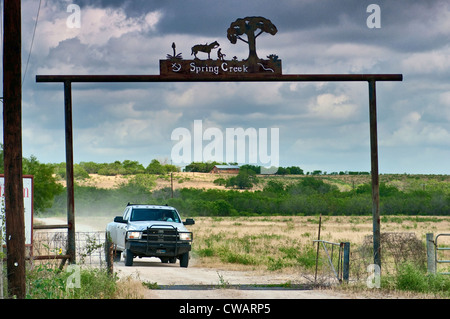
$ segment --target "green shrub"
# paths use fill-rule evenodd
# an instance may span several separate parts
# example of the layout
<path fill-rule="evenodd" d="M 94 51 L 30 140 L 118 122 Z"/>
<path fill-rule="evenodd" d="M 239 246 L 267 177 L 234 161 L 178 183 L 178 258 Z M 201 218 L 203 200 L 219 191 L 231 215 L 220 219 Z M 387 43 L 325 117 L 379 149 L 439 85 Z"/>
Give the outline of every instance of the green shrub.
<path fill-rule="evenodd" d="M 397 272 L 396 277 L 396 289 L 403 290 L 419 292 L 426 292 L 428 289 L 428 281 L 426 277 L 424 272 L 419 270 L 418 268 L 409 263 L 407 263 L 401 266 L 400 266 Z"/>
<path fill-rule="evenodd" d="M 434 274 L 429 274 L 422 268 L 418 267 L 411 263 L 405 263 L 400 266 L 395 274 L 391 275 L 382 276 L 382 288 L 395 289 L 403 291 L 409 291 L 419 293 L 430 293 L 440 297 L 450 297 L 450 278 L 448 275 Z"/>
<path fill-rule="evenodd" d="M 298 263 L 306 268 L 310 269 L 314 269 L 312 268 L 315 267 L 316 259 L 316 252 L 314 248 L 310 246 L 306 247 L 305 246 L 301 253 L 297 258 Z"/>
<path fill-rule="evenodd" d="M 213 183 L 220 186 L 225 186 L 226 184 L 226 180 L 223 178 L 219 178 L 215 180 L 214 181 Z"/>
<path fill-rule="evenodd" d="M 257 264 L 256 260 L 251 256 L 246 254 L 242 254 L 230 251 L 224 251 L 220 256 L 221 260 L 225 262 L 237 264 L 248 265 L 253 265 Z"/>
<path fill-rule="evenodd" d="M 80 268 L 80 283 L 79 288 L 67 288 L 67 284 L 74 272 L 66 271 L 62 271 L 47 264 L 42 264 L 27 272 L 27 292 L 26 299 L 108 299 L 113 298 L 116 291 L 116 284 L 117 278 L 109 275 L 106 270 L 94 268 Z"/>

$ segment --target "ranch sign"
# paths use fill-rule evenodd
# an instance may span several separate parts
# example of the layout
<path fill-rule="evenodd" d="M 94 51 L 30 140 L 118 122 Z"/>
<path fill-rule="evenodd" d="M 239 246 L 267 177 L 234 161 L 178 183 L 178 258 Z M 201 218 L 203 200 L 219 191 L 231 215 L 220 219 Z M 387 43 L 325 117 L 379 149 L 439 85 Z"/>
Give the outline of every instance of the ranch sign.
<path fill-rule="evenodd" d="M 226 59 L 227 54 L 223 52 L 218 41 L 202 44 L 197 44 L 191 47 L 191 55 L 194 59 L 184 60 L 181 53 L 176 53 L 176 44 L 172 43 L 173 54 L 167 54 L 167 60 L 160 60 L 160 75 L 164 76 L 185 78 L 186 77 L 204 76 L 218 77 L 234 77 L 238 76 L 247 77 L 251 77 L 269 75 L 282 75 L 281 62 L 276 54 L 271 54 L 265 59 L 259 58 L 256 52 L 256 38 L 263 33 L 268 33 L 274 36 L 277 32 L 277 28 L 270 20 L 262 17 L 248 17 L 244 18 L 240 18 L 231 24 L 227 31 L 227 38 L 232 44 L 236 44 L 238 39 L 244 42 L 249 46 L 249 55 L 247 59 L 239 60 L 235 55 L 230 59 Z"/>

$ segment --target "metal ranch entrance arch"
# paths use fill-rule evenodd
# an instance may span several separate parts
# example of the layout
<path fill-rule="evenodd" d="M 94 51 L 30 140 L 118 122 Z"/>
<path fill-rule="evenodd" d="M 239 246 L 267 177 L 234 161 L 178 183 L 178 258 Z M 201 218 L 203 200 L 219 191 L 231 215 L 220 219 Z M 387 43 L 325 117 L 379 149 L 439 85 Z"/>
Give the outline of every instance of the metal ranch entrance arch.
<path fill-rule="evenodd" d="M 256 51 L 256 40 L 260 35 L 265 33 L 273 36 L 278 32 L 277 28 L 270 20 L 263 17 L 251 16 L 252 17 L 239 18 L 232 22 L 227 30 L 227 39 L 234 45 L 240 40 L 248 45 L 249 55 L 247 59 L 240 60 L 235 56 L 229 60 L 225 60 L 226 55 L 221 49 L 218 40 L 211 43 L 193 45 L 191 49 L 191 55 L 194 59 L 183 60 L 181 53 L 177 53 L 175 42 L 172 46 L 173 54 L 167 54 L 166 60 L 160 60 L 160 75 L 36 75 L 36 82 L 58 82 L 64 84 L 66 145 L 66 170 L 68 202 L 67 206 L 68 234 L 69 245 L 67 255 L 73 264 L 75 260 L 75 230 L 74 205 L 73 152 L 72 110 L 72 83 L 103 82 L 315 82 L 346 81 L 369 82 L 369 100 L 371 157 L 373 230 L 374 264 L 381 267 L 380 240 L 379 178 L 378 165 L 376 94 L 376 81 L 402 81 L 402 74 L 302 74 L 282 75 L 282 62 L 276 54 L 271 54 L 265 59 L 259 58 Z M 207 60 L 198 59 L 197 54 L 207 54 Z M 212 50 L 217 50 L 217 59 L 211 59 Z"/>
<path fill-rule="evenodd" d="M 372 200 L 374 263 L 381 267 L 380 240 L 380 221 L 379 188 L 378 153 L 377 130 L 376 87 L 376 81 L 402 81 L 402 74 L 294 74 L 290 75 L 248 74 L 244 76 L 215 77 L 210 75 L 191 77 L 187 75 L 178 74 L 174 76 L 168 75 L 36 75 L 36 82 L 59 83 L 64 83 L 65 124 L 66 144 L 66 170 L 68 206 L 67 208 L 68 234 L 69 245 L 67 254 L 71 263 L 75 263 L 75 220 L 74 191 L 73 158 L 72 100 L 72 83 L 115 82 L 331 82 L 350 82 L 368 82 L 369 94 L 369 110 L 370 132 L 371 158 Z"/>

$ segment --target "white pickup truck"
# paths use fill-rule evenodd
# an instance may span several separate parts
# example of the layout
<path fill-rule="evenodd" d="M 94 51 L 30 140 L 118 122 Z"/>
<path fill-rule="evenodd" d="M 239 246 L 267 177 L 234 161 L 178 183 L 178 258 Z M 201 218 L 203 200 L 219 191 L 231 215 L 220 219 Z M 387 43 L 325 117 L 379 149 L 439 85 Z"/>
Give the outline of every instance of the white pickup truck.
<path fill-rule="evenodd" d="M 133 204 L 129 203 L 126 208 L 122 216 L 118 216 L 114 218 L 114 222 L 109 223 L 106 228 L 106 234 L 114 246 L 115 255 L 114 260 L 119 262 L 121 253 L 124 252 L 125 266 L 133 266 L 133 257 L 159 257 L 163 263 L 175 263 L 179 258 L 181 267 L 188 267 L 189 259 L 189 253 L 194 235 L 186 229 L 185 225 L 191 225 L 195 224 L 194 219 L 187 219 L 182 223 L 179 213 L 174 207 L 168 206 Z"/>

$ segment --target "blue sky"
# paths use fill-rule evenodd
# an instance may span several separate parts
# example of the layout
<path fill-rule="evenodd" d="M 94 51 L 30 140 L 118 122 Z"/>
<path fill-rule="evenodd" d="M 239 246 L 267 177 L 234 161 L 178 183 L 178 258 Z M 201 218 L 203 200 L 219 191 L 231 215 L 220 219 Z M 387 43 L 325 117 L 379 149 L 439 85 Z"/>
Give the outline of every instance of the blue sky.
<path fill-rule="evenodd" d="M 257 51 L 260 58 L 274 53 L 282 60 L 283 74 L 360 73 L 402 73 L 404 78 L 402 82 L 377 82 L 379 163 L 380 173 L 450 174 L 450 5 L 448 1 L 314 0 L 246 1 L 174 0 L 70 1 L 42 0 L 35 36 L 28 65 L 27 61 L 39 4 L 38 0 L 22 0 L 23 70 L 27 70 L 23 86 L 23 156 L 35 155 L 41 163 L 65 162 L 63 98 L 63 84 L 35 83 L 35 76 L 50 74 L 159 74 L 159 60 L 172 53 L 171 44 L 175 42 L 184 59 L 190 59 L 191 47 L 196 44 L 217 41 L 228 59 L 234 56 L 245 60 L 249 48 L 241 41 L 231 45 L 226 36 L 227 27 L 238 18 L 261 16 L 271 20 L 279 31 L 273 36 L 263 33 L 257 40 Z M 370 154 L 368 100 L 368 84 L 363 82 L 286 83 L 119 83 L 73 84 L 74 161 L 112 162 L 116 160 L 135 159 L 146 166 L 154 158 L 170 163 L 172 149 L 177 142 L 171 139 L 171 133 L 179 127 L 194 133 L 194 120 L 202 120 L 203 129 L 214 128 L 225 134 L 227 128 L 279 129 L 279 165 L 284 166 L 298 165 L 306 171 L 370 171 Z M 368 28 L 367 19 L 372 13 L 366 10 L 371 3 L 380 7 L 380 28 Z M 66 23 L 72 12 L 66 10 L 71 3 L 80 6 L 80 28 L 72 28 Z"/>

